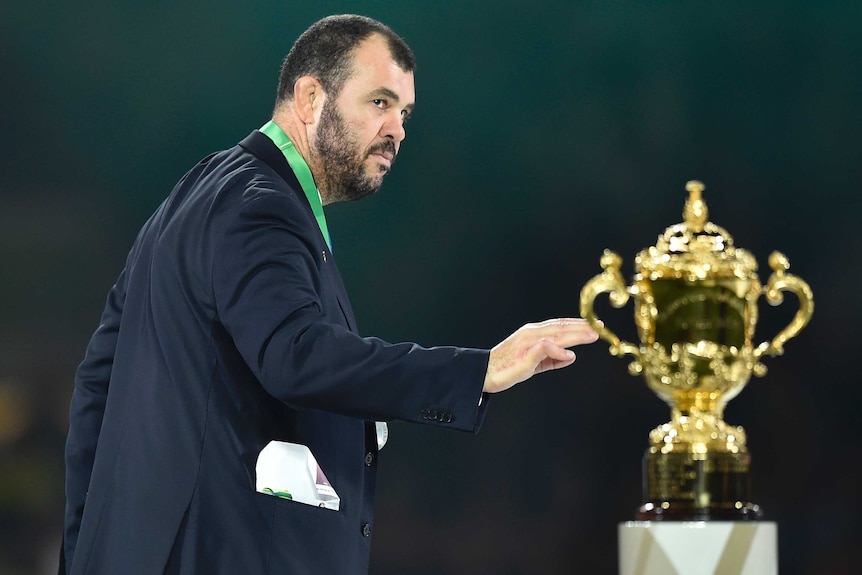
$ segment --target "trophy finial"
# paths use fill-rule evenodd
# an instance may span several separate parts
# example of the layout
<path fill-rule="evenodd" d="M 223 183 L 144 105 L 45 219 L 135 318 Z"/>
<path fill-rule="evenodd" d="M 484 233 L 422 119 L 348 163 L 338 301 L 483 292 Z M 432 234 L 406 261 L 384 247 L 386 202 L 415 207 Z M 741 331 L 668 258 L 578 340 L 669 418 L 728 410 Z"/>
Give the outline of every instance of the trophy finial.
<path fill-rule="evenodd" d="M 706 204 L 702 198 L 702 193 L 705 189 L 705 185 L 701 182 L 696 180 L 692 180 L 686 183 L 686 189 L 690 195 L 686 202 L 683 213 L 684 221 L 694 232 L 699 233 L 703 231 L 708 219 L 708 210 Z"/>

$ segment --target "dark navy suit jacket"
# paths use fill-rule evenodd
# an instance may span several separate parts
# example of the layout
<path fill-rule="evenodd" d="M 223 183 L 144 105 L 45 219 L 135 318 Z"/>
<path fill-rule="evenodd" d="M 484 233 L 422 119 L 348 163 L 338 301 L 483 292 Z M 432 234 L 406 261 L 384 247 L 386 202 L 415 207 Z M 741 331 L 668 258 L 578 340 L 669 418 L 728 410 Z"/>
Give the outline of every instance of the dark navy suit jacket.
<path fill-rule="evenodd" d="M 75 575 L 151 575 L 366 574 L 368 567 L 377 452 L 373 420 L 400 419 L 477 432 L 487 403 L 479 403 L 489 352 L 455 347 L 423 348 L 411 343 L 393 344 L 357 335 L 354 316 L 332 254 L 323 239 L 304 194 L 282 154 L 264 134 L 254 132 L 234 148 L 211 155 L 187 173 L 139 233 L 76 375 L 66 452 L 66 518 L 60 572 Z M 255 492 L 255 463 L 260 450 L 273 438 L 308 445 L 342 501 L 338 512 Z"/>

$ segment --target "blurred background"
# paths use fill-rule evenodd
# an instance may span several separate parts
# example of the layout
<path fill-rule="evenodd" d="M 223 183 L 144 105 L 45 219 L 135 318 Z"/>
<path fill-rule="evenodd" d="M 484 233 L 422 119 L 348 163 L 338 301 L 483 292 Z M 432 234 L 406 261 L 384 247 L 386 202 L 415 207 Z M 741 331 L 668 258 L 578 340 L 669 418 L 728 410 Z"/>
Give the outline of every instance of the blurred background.
<path fill-rule="evenodd" d="M 55 573 L 63 506 L 63 452 L 73 374 L 137 230 L 185 171 L 208 152 L 231 146 L 270 117 L 280 62 L 297 36 L 312 22 L 330 13 L 357 12 L 383 20 L 403 36 L 418 54 L 417 105 L 401 155 L 381 194 L 362 202 L 327 208 L 335 249 L 363 334 L 422 343 L 490 347 L 525 322 L 579 313 L 578 291 L 597 272 L 604 247 L 619 252 L 630 281 L 634 255 L 681 218 L 687 179 L 704 180 L 711 219 L 756 256 L 765 282 L 769 252 L 780 249 L 815 292 L 814 321 L 727 407 L 726 421 L 746 427 L 752 454 L 755 499 L 778 525 L 781 575 L 857 573 L 862 479 L 858 337 L 862 300 L 859 287 L 862 97 L 862 4 L 851 2 L 578 2 L 550 0 L 303 2 L 199 0 L 93 1 L 74 5 L 48 0 L 0 4 L 0 574 L 21 575 Z M 375 575 L 465 573 L 475 575 L 617 573 L 616 529 L 641 504 L 641 460 L 650 430 L 669 419 L 669 409 L 600 344 L 578 349 L 578 363 L 494 398 L 482 431 L 476 436 L 396 422 L 381 460 L 371 570 Z M 797 300 L 791 295 L 777 308 L 762 304 L 757 341 L 771 338 L 793 316 Z M 609 325 L 627 340 L 635 339 L 631 304 L 623 310 L 597 306 Z"/>

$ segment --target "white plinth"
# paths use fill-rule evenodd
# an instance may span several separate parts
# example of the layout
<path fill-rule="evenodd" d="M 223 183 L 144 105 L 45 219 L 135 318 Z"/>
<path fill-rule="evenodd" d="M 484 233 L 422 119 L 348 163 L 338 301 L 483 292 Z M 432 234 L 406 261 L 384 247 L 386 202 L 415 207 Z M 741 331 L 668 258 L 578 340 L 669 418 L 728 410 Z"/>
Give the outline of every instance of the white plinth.
<path fill-rule="evenodd" d="M 777 525 L 773 522 L 750 521 L 742 522 L 711 521 L 707 522 L 679 522 L 662 521 L 658 522 L 623 522 L 618 527 L 620 575 L 777 575 Z"/>

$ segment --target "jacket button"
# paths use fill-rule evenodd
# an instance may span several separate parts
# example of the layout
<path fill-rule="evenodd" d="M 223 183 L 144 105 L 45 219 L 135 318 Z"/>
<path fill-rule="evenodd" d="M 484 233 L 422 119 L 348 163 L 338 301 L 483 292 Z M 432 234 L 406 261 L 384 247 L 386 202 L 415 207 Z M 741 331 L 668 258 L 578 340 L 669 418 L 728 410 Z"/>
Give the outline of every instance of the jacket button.
<path fill-rule="evenodd" d="M 369 452 L 365 455 L 364 461 L 365 465 L 370 467 L 373 463 L 374 462 L 374 458 L 373 453 Z"/>
<path fill-rule="evenodd" d="M 438 416 L 438 412 L 434 409 L 430 409 L 429 411 L 428 418 L 432 420 L 437 420 Z"/>
<path fill-rule="evenodd" d="M 361 530 L 363 537 L 370 537 L 371 533 L 371 525 L 368 523 L 364 523 Z"/>

